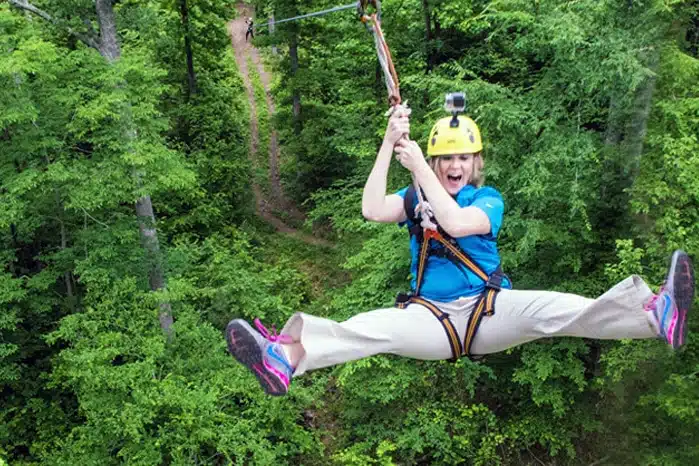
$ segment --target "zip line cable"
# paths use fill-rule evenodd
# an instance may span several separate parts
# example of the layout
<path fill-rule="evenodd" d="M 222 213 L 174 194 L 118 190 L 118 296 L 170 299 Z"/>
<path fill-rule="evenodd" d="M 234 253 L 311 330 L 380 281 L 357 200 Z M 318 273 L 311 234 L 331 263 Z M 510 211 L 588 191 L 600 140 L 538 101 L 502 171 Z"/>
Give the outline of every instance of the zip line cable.
<path fill-rule="evenodd" d="M 293 21 L 306 18 L 312 17 L 319 16 L 337 11 L 340 11 L 352 8 L 359 8 L 359 2 L 355 2 L 355 3 L 339 6 L 324 10 L 320 11 L 297 16 L 280 20 L 270 21 L 254 27 L 263 27 L 271 25 L 276 25 L 284 22 Z"/>

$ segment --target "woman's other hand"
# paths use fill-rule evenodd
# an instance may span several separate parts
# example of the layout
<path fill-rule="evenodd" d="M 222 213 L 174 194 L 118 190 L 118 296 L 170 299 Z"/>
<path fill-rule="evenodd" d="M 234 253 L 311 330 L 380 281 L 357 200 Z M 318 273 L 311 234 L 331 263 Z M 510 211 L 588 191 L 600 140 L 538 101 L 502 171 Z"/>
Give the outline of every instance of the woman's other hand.
<path fill-rule="evenodd" d="M 405 168 L 412 172 L 416 172 L 420 168 L 427 165 L 422 151 L 416 142 L 405 139 L 399 139 L 396 143 L 394 149 L 396 154 L 396 158 L 401 164 Z"/>

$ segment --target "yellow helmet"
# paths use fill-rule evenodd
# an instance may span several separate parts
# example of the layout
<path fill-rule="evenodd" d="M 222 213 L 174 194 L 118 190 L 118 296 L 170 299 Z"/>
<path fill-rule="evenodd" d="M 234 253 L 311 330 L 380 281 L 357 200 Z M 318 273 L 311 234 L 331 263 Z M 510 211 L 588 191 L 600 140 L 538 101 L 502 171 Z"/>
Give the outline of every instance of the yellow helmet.
<path fill-rule="evenodd" d="M 472 153 L 476 153 L 482 151 L 482 142 L 479 129 L 475 122 L 470 118 L 463 116 L 458 116 L 456 121 L 453 117 L 446 117 L 438 120 L 431 130 L 428 143 L 427 156 L 439 156 Z M 452 125 L 453 120 L 455 124 L 458 121 L 458 125 Z"/>

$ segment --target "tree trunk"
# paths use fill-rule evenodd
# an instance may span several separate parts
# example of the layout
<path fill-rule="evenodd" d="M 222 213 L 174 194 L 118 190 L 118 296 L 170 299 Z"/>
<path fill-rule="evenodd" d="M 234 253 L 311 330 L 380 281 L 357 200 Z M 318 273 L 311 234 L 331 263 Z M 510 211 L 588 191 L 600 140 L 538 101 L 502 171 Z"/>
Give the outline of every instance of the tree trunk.
<path fill-rule="evenodd" d="M 74 295 L 72 285 L 72 275 L 70 271 L 64 271 L 64 280 L 66 289 L 66 293 L 69 298 L 73 298 Z M 64 221 L 60 221 L 61 250 L 65 250 L 67 246 L 67 238 Z"/>
<path fill-rule="evenodd" d="M 120 57 L 120 47 L 118 41 L 115 16 L 112 4 L 113 0 L 96 0 L 95 4 L 99 27 L 100 37 L 100 41 L 98 47 L 100 53 L 110 64 Z"/>
<path fill-rule="evenodd" d="M 607 125 L 605 133 L 605 146 L 610 148 L 616 146 L 621 140 L 623 125 L 623 116 L 620 105 L 618 93 L 613 92 L 610 97 L 607 119 Z"/>
<path fill-rule="evenodd" d="M 146 252 L 148 268 L 149 283 L 151 290 L 156 291 L 166 289 L 166 284 L 162 266 L 162 258 L 160 250 L 152 204 L 150 196 L 146 196 L 139 199 L 136 203 L 136 212 L 139 222 L 139 227 L 142 243 Z M 159 319 L 161 327 L 169 337 L 171 333 L 171 327 L 174 321 L 172 316 L 171 307 L 168 302 L 161 302 L 160 306 Z"/>
<path fill-rule="evenodd" d="M 12 240 L 12 248 L 14 249 L 13 256 L 16 257 L 17 255 L 17 251 L 19 247 L 17 239 L 17 229 L 15 224 L 11 222 L 10 227 L 10 233 Z M 10 273 L 15 279 L 20 275 L 17 270 L 15 264 L 15 260 L 10 260 L 8 264 Z"/>
<path fill-rule="evenodd" d="M 696 58 L 699 58 L 699 11 L 693 15 L 690 21 L 685 34 L 685 41 L 687 45 L 687 49 L 690 54 Z"/>
<path fill-rule="evenodd" d="M 143 196 L 136 203 L 135 208 L 138 219 L 141 239 L 148 261 L 148 273 L 151 291 L 157 291 L 165 289 L 166 285 L 162 267 L 160 250 L 152 204 L 150 196 Z M 120 51 L 112 0 L 96 0 L 96 7 L 100 31 L 100 41 L 98 49 L 101 55 L 111 64 L 120 58 Z M 161 302 L 159 318 L 161 327 L 166 334 L 170 336 L 173 321 L 170 304 L 166 302 Z M 130 106 L 127 105 L 124 111 L 125 115 L 123 121 L 127 143 L 131 148 L 137 136 L 130 113 Z M 136 181 L 140 185 L 141 174 L 135 174 Z"/>
<path fill-rule="evenodd" d="M 64 209 L 58 189 L 54 189 L 54 194 L 56 210 L 56 218 L 58 219 L 60 227 L 60 232 L 61 250 L 65 250 L 67 247 L 67 236 L 64 219 Z M 74 297 L 72 282 L 72 274 L 70 270 L 64 271 L 64 281 L 67 295 L 71 300 L 71 306 L 73 295 Z M 47 167 L 51 164 L 49 157 L 45 154 L 44 159 Z"/>
<path fill-rule="evenodd" d="M 431 15 L 430 11 L 429 0 L 422 0 L 423 12 L 425 24 L 425 49 L 427 70 L 428 74 L 433 68 L 434 64 L 434 47 L 432 34 L 431 19 Z"/>
<path fill-rule="evenodd" d="M 621 100 L 622 98 L 619 92 L 612 90 L 608 109 L 607 124 L 605 131 L 602 179 L 600 185 L 600 199 L 605 206 L 617 205 L 617 197 L 624 196 L 624 190 L 627 186 L 623 175 L 624 170 L 623 157 L 620 144 L 622 140 L 626 116 Z M 612 214 L 608 213 L 604 216 L 610 220 L 614 218 L 619 218 L 618 212 Z M 619 204 L 626 205 L 626 201 Z"/>
<path fill-rule="evenodd" d="M 188 84 L 188 99 L 197 92 L 197 86 L 196 77 L 193 64 L 193 55 L 191 43 L 191 36 L 188 15 L 188 11 L 187 0 L 180 0 L 180 9 L 182 25 L 183 25 L 185 51 L 187 68 Z"/>
<path fill-rule="evenodd" d="M 627 165 L 631 182 L 636 178 L 640 169 L 640 162 L 647 125 L 651 107 L 652 99 L 656 84 L 656 73 L 659 60 L 659 51 L 656 49 L 651 52 L 648 68 L 652 73 L 637 90 L 633 105 L 631 112 L 630 121 L 627 130 Z"/>
<path fill-rule="evenodd" d="M 301 98 L 296 79 L 299 65 L 298 60 L 298 48 L 296 31 L 293 31 L 291 37 L 289 50 L 291 66 L 291 74 L 294 81 L 292 100 L 292 110 L 294 131 L 297 136 L 302 132 L 301 110 Z"/>

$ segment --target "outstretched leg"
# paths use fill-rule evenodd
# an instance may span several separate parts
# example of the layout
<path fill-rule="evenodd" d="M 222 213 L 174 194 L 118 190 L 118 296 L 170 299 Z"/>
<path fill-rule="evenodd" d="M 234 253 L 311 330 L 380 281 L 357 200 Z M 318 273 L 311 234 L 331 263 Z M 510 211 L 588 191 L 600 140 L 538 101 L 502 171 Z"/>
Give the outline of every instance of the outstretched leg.
<path fill-rule="evenodd" d="M 540 338 L 559 336 L 573 336 L 600 339 L 651 338 L 660 336 L 675 348 L 681 346 L 686 339 L 686 317 L 694 297 L 694 278 L 691 260 L 683 251 L 675 251 L 665 283 L 658 295 L 654 295 L 644 281 L 638 276 L 628 277 L 595 300 L 571 294 L 543 291 L 503 290 L 498 294 L 495 304 L 495 315 L 484 318 L 474 339 L 472 350 L 473 354 L 485 354 L 497 352 Z"/>
<path fill-rule="evenodd" d="M 339 322 L 302 313 L 295 313 L 285 325 L 281 335 L 271 334 L 256 320 L 257 331 L 241 319 L 231 320 L 226 330 L 229 352 L 256 376 L 266 393 L 273 395 L 284 395 L 288 390 L 291 377 L 300 375 L 309 370 L 325 367 L 382 353 L 386 353 L 425 360 L 438 360 L 451 358 L 451 347 L 442 325 L 428 309 L 418 304 L 411 304 L 406 309 L 386 308 L 359 314 L 343 322 Z M 456 328 L 465 328 L 465 311 L 473 306 L 474 298 L 464 298 L 441 309 L 451 316 Z"/>
<path fill-rule="evenodd" d="M 493 353 L 543 337 L 568 336 L 608 339 L 664 337 L 675 349 L 686 341 L 686 317 L 694 297 L 694 274 L 691 261 L 685 253 L 679 251 L 674 254 L 666 282 L 658 295 L 654 294 L 640 277 L 632 276 L 621 282 L 597 299 L 591 299 L 571 294 L 544 291 L 502 290 L 497 296 L 494 315 L 484 317 L 472 345 L 472 354 Z M 310 370 L 325 367 L 382 353 L 387 353 L 424 360 L 438 360 L 451 358 L 451 347 L 441 324 L 426 307 L 413 303 L 405 309 L 387 308 L 359 314 L 342 323 L 302 313 L 294 314 L 286 324 L 281 335 L 271 334 L 256 320 L 258 331 L 239 318 L 230 322 L 226 331 L 230 353 L 255 375 L 268 395 L 282 395 L 287 393 L 291 378 Z M 473 296 L 448 303 L 434 303 L 449 316 L 463 340 L 468 318 L 478 298 Z"/>
<path fill-rule="evenodd" d="M 411 304 L 404 309 L 391 308 L 381 309 L 359 314 L 343 322 L 338 322 L 302 313 L 295 314 L 284 327 L 283 332 L 302 344 L 305 351 L 305 357 L 301 359 L 294 375 L 300 375 L 307 371 L 367 357 L 375 354 L 386 353 L 424 360 L 434 360 L 449 359 L 451 355 L 451 348 L 443 327 L 434 315 L 426 308 L 417 304 Z M 463 314 L 452 313 L 450 308 L 440 307 L 443 311 L 450 315 L 456 328 L 465 328 Z"/>

